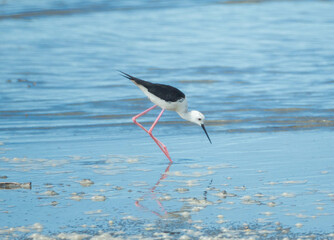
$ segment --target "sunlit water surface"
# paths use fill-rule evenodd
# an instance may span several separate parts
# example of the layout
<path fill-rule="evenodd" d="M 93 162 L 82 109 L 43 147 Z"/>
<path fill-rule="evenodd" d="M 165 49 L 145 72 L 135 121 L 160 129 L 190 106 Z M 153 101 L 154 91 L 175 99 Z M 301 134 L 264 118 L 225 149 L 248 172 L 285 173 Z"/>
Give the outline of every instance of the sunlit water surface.
<path fill-rule="evenodd" d="M 334 102 L 334 3 L 330 1 L 267 1 L 253 2 L 241 1 L 93 1 L 38 1 L 20 2 L 9 0 L 0 2 L 0 182 L 32 182 L 32 189 L 0 189 L 0 238 L 38 238 L 44 236 L 57 238 L 132 237 L 175 238 L 192 239 L 208 237 L 244 238 L 298 238 L 330 238 L 334 236 L 333 148 Z M 214 144 L 208 142 L 201 128 L 185 122 L 176 113 L 166 112 L 154 131 L 155 135 L 166 144 L 174 161 L 171 165 L 148 135 L 132 123 L 131 117 L 152 105 L 133 83 L 122 77 L 117 69 L 147 80 L 176 86 L 186 93 L 190 108 L 199 110 L 206 115 L 208 132 Z M 155 109 L 140 120 L 146 127 L 159 113 Z"/>

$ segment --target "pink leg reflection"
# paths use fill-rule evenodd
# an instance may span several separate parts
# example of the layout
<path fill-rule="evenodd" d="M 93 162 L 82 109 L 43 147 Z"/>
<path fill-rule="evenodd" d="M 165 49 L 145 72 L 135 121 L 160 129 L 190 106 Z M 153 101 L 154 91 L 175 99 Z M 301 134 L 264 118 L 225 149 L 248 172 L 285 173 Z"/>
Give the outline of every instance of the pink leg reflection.
<path fill-rule="evenodd" d="M 161 176 L 155 185 L 151 188 L 149 193 L 144 195 L 142 198 L 146 198 L 144 197 L 151 193 L 151 198 L 155 200 L 160 208 L 160 209 L 164 214 L 165 215 L 169 213 L 164 209 L 164 208 L 162 204 L 157 198 L 154 192 L 157 187 L 159 186 L 160 182 L 166 178 L 167 178 L 168 175 L 167 175 L 172 164 L 172 162 L 169 163 L 169 164 L 162 175 Z M 136 206 L 151 212 L 161 218 L 164 216 L 162 215 L 156 211 L 152 210 L 149 209 L 141 204 L 139 200 L 138 199 L 135 203 Z"/>

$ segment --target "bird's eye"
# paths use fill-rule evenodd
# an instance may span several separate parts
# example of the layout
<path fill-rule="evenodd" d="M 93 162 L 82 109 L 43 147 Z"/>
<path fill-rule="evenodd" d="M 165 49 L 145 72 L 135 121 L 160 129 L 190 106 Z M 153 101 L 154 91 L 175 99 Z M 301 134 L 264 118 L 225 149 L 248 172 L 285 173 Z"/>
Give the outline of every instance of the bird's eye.
<path fill-rule="evenodd" d="M 199 118 L 197 119 L 200 121 L 203 119 Z"/>

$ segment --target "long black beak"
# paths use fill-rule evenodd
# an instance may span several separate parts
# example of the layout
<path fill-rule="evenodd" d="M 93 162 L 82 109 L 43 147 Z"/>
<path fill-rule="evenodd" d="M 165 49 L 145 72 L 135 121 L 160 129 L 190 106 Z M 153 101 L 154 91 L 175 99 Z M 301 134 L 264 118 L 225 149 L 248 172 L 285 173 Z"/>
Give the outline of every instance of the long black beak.
<path fill-rule="evenodd" d="M 201 124 L 201 126 L 203 129 L 205 133 L 208 138 L 209 141 L 212 145 L 212 143 L 206 130 L 204 124 Z"/>

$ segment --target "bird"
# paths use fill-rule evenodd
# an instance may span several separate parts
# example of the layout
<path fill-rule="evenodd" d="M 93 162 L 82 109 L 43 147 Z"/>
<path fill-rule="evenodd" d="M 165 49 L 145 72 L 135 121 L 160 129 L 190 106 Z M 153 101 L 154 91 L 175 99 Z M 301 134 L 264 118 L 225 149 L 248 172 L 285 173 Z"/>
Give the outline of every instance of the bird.
<path fill-rule="evenodd" d="M 201 126 L 205 133 L 210 143 L 212 144 L 211 140 L 207 132 L 204 124 L 205 122 L 205 116 L 200 112 L 196 110 L 188 111 L 188 105 L 186 97 L 184 93 L 178 89 L 172 86 L 163 84 L 149 82 L 135 77 L 121 71 L 119 71 L 122 75 L 124 77 L 132 81 L 148 98 L 154 105 L 136 116 L 132 117 L 133 122 L 141 128 L 150 135 L 150 136 L 155 142 L 166 156 L 170 162 L 173 162 L 168 151 L 166 146 L 152 134 L 152 132 L 165 110 L 174 111 L 179 114 L 180 117 L 186 120 Z M 158 106 L 162 108 L 161 112 L 148 130 L 139 123 L 137 121 L 138 118 L 144 115 L 153 109 Z"/>

